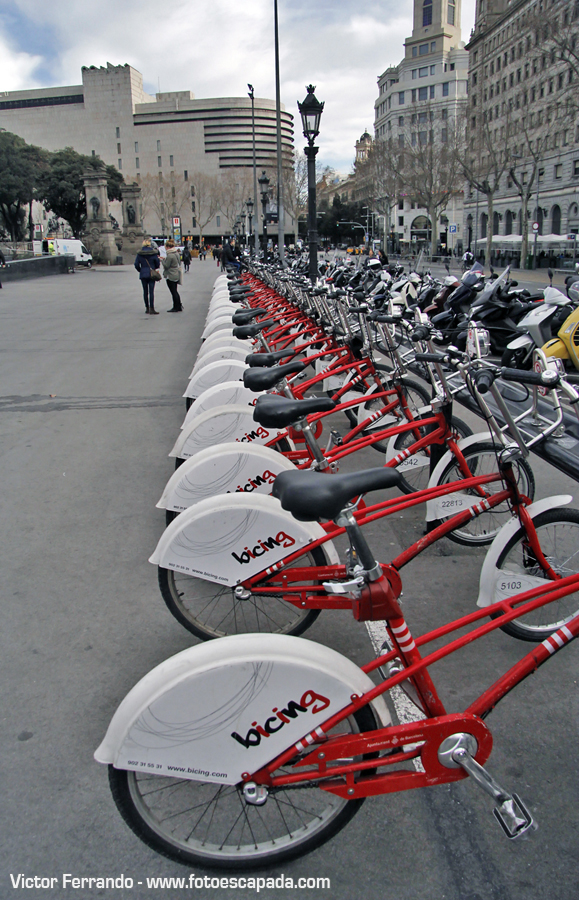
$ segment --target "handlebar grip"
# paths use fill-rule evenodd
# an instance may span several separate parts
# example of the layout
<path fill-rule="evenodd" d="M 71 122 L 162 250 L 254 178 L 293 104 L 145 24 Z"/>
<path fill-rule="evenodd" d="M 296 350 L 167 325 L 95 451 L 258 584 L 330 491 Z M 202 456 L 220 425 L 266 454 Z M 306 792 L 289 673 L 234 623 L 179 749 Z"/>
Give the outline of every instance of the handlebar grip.
<path fill-rule="evenodd" d="M 411 336 L 411 341 L 416 342 L 427 339 L 430 335 L 430 328 L 424 325 L 420 325 L 416 327 Z"/>
<path fill-rule="evenodd" d="M 483 369 L 481 370 L 477 370 L 473 375 L 479 393 L 484 394 L 490 389 L 496 377 L 496 373 L 488 369 Z"/>
<path fill-rule="evenodd" d="M 504 367 L 500 370 L 500 374 L 503 379 L 509 381 L 517 381 L 522 383 L 547 387 L 554 387 L 559 383 L 560 377 L 558 373 L 553 370 L 548 370 L 543 372 L 539 372 L 515 369 Z"/>
<path fill-rule="evenodd" d="M 446 359 L 445 355 L 441 354 L 433 353 L 415 353 L 415 360 L 423 362 L 437 363 L 444 362 Z"/>

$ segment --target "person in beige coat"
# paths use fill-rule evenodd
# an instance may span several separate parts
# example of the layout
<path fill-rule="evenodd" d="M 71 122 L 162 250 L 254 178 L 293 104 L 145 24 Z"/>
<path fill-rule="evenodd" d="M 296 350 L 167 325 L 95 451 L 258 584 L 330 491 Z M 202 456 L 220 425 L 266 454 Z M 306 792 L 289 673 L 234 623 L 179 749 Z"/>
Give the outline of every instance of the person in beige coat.
<path fill-rule="evenodd" d="M 165 244 L 166 252 L 166 257 L 162 259 L 163 270 L 163 274 L 165 278 L 173 300 L 173 307 L 167 312 L 181 312 L 183 308 L 178 290 L 178 286 L 181 281 L 181 272 L 180 253 L 173 240 L 169 239 Z"/>

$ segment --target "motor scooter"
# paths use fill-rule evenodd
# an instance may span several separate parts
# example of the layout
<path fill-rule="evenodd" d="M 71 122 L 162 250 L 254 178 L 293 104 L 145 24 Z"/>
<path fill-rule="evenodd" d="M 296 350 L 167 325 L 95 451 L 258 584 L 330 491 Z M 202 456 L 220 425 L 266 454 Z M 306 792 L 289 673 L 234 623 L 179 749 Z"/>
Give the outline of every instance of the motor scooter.
<path fill-rule="evenodd" d="M 566 366 L 579 370 L 579 305 L 578 305 L 562 324 L 557 333 L 557 337 L 547 341 L 542 348 L 547 358 L 560 358 Z M 568 290 L 570 302 L 579 303 L 579 280 L 568 284 Z"/>

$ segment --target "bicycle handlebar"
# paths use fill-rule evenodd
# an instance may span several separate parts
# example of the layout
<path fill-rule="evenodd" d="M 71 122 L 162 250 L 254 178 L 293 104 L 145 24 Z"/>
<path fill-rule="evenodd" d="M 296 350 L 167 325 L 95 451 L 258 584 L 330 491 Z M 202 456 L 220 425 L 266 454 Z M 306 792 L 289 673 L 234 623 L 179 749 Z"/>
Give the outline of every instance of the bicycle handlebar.
<path fill-rule="evenodd" d="M 508 381 L 517 381 L 522 383 L 547 387 L 553 387 L 560 383 L 560 377 L 558 373 L 551 369 L 541 372 L 522 370 L 504 367 L 500 369 L 500 377 Z"/>

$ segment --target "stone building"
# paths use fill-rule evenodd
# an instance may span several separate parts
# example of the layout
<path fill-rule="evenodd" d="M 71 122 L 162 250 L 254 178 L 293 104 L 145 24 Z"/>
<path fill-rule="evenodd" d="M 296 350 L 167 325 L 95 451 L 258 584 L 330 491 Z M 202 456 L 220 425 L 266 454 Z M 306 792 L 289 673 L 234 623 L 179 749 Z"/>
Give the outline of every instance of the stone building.
<path fill-rule="evenodd" d="M 465 198 L 465 227 L 473 244 L 482 252 L 489 228 L 493 235 L 493 261 L 531 264 L 531 259 L 520 260 L 522 237 L 526 231 L 528 238 L 528 256 L 536 253 L 538 265 L 572 265 L 576 242 L 571 236 L 579 234 L 579 135 L 576 94 L 579 69 L 576 46 L 579 36 L 578 4 L 555 0 L 477 0 L 475 28 L 468 47 L 470 62 L 470 82 L 467 136 L 471 146 L 487 144 L 494 147 L 500 167 L 497 189 L 494 193 L 492 219 L 489 223 L 486 194 L 474 188 L 467 190 Z"/>
<path fill-rule="evenodd" d="M 467 103 L 468 55 L 461 37 L 461 0 L 413 0 L 413 34 L 406 39 L 404 57 L 398 65 L 387 68 L 378 78 L 378 97 L 375 103 L 374 131 L 376 142 L 385 142 L 389 152 L 396 152 L 408 145 L 412 147 L 429 142 L 448 143 L 456 124 L 464 115 Z M 394 244 L 407 249 L 430 241 L 432 225 L 426 209 L 418 207 L 409 192 L 403 189 L 394 196 L 388 196 L 383 208 L 390 209 L 388 230 L 392 236 Z M 449 197 L 448 204 L 441 217 L 440 240 L 451 249 L 460 249 L 462 242 L 462 192 L 453 192 Z M 456 225 L 449 235 L 446 224 Z"/>
<path fill-rule="evenodd" d="M 141 216 L 145 230 L 154 234 L 170 233 L 171 217 L 181 217 L 183 233 L 199 237 L 200 224 L 207 239 L 217 239 L 231 230 L 241 210 L 241 202 L 252 194 L 253 148 L 251 102 L 249 98 L 216 98 L 196 100 L 190 91 L 182 91 L 149 95 L 144 91 L 142 75 L 129 65 L 112 65 L 83 67 L 81 85 L 18 91 L 0 94 L 0 127 L 51 151 L 70 146 L 80 153 L 99 156 L 104 162 L 118 167 L 127 183 L 138 182 L 142 188 Z M 255 98 L 256 159 L 258 168 L 276 169 L 276 114 L 274 101 Z M 208 221 L 202 221 L 201 204 L 210 214 L 212 207 L 201 193 L 207 194 L 207 176 L 217 177 L 225 187 L 225 198 Z M 291 168 L 293 158 L 293 116 L 282 110 L 282 154 Z M 286 212 L 286 232 L 295 230 L 291 218 Z"/>

